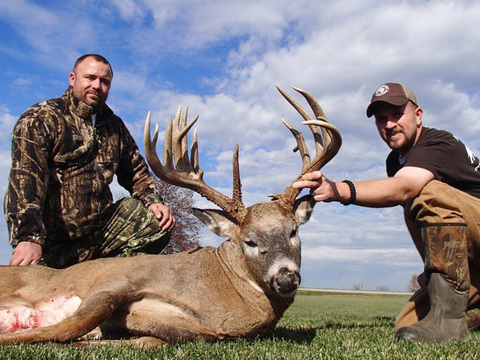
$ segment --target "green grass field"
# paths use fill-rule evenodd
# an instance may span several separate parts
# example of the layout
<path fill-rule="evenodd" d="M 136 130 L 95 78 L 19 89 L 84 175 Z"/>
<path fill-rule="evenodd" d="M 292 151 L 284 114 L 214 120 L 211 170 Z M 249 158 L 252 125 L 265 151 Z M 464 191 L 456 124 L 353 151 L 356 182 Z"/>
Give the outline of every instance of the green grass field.
<path fill-rule="evenodd" d="M 54 345 L 50 344 L 9 346 L 0 347 L 0 359 L 139 359 L 422 359 L 473 359 L 480 355 L 480 335 L 473 332 L 471 342 L 436 344 L 408 344 L 396 341 L 394 337 L 394 323 L 396 315 L 407 300 L 408 296 L 347 295 L 326 293 L 300 292 L 297 296 L 294 304 L 286 313 L 270 336 L 262 339 L 207 343 L 203 341 L 147 350 L 128 347 L 101 346 L 85 349 L 67 345 Z"/>

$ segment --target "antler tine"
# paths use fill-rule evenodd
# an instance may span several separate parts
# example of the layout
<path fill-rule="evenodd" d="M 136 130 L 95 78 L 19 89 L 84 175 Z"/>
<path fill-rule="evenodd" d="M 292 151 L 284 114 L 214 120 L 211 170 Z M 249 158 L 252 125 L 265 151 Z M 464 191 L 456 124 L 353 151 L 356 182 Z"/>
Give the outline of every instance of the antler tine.
<path fill-rule="evenodd" d="M 181 107 L 171 125 L 173 119 L 169 118 L 169 125 L 165 136 L 166 140 L 164 147 L 164 160 L 165 166 L 160 162 L 155 149 L 156 141 L 158 134 L 158 129 L 156 129 L 153 142 L 150 138 L 150 131 L 151 113 L 149 112 L 146 118 L 144 133 L 144 143 L 146 159 L 152 170 L 160 179 L 168 183 L 193 190 L 217 205 L 230 215 L 232 219 L 238 223 L 242 222 L 246 214 L 246 210 L 241 200 L 240 183 L 238 165 L 238 145 L 234 157 L 234 199 L 231 199 L 207 185 L 203 180 L 203 170 L 199 168 L 198 153 L 198 144 L 196 132 L 194 132 L 191 150 L 191 160 L 188 159 L 188 143 L 185 139 L 188 131 L 198 119 L 198 116 L 188 124 L 186 120 L 187 115 L 186 111 L 181 121 L 180 120 Z M 172 157 L 175 162 L 175 168 L 167 166 L 172 164 Z"/>
<path fill-rule="evenodd" d="M 202 176 L 204 171 L 199 168 L 199 154 L 198 147 L 197 134 L 197 130 L 195 127 L 194 132 L 192 139 L 191 154 L 190 158 L 191 160 L 191 166 L 194 173 L 197 173 L 202 172 Z"/>
<path fill-rule="evenodd" d="M 158 136 L 158 126 L 155 130 L 154 141 L 151 140 L 150 130 L 151 116 L 151 112 L 149 111 L 146 118 L 145 122 L 144 135 L 144 142 L 145 154 L 147 161 L 152 169 L 155 169 L 154 172 L 159 178 L 163 178 L 167 177 L 167 168 L 162 165 L 156 153 L 155 149 L 156 143 Z M 168 150 L 168 145 L 166 142 L 164 145 L 164 157 Z M 168 134 L 168 130 L 166 136 L 166 138 Z"/>
<path fill-rule="evenodd" d="M 311 116 L 287 93 L 277 85 L 276 86 L 278 90 L 284 97 L 297 111 L 305 120 L 312 120 Z M 321 134 L 319 129 L 315 126 L 309 126 L 310 129 L 315 139 L 316 153 L 323 151 L 323 143 Z M 305 96 L 305 93 L 309 95 L 309 94 L 299 88 L 291 87 Z M 320 107 L 321 115 L 325 118 L 322 112 Z M 314 113 L 317 117 L 317 112 L 316 114 L 314 110 Z M 317 102 L 318 108 L 319 106 Z"/>
<path fill-rule="evenodd" d="M 292 98 L 281 88 L 277 86 L 278 90 L 287 100 L 300 114 L 305 120 L 302 124 L 308 125 L 314 137 L 316 149 L 316 154 L 314 159 L 310 161 L 310 157 L 304 140 L 300 133 L 284 121 L 283 121 L 295 137 L 297 142 L 297 149 L 299 149 L 302 157 L 303 166 L 300 174 L 294 181 L 299 180 L 304 174 L 315 171 L 320 169 L 335 156 L 339 149 L 342 142 L 340 134 L 335 126 L 328 122 L 321 107 L 315 99 L 307 92 L 299 88 L 293 87 L 296 91 L 302 94 L 310 106 L 314 113 L 316 120 L 312 119 L 306 111 Z M 285 208 L 292 210 L 294 202 L 301 190 L 293 188 L 290 184 L 282 194 L 270 195 L 274 200 L 278 200 Z"/>
<path fill-rule="evenodd" d="M 302 89 L 292 86 L 293 89 L 302 94 L 307 101 L 315 115 L 317 120 L 322 120 L 326 122 L 328 122 L 328 121 L 323 111 L 323 110 L 319 104 L 309 93 Z"/>
<path fill-rule="evenodd" d="M 298 178 L 299 178 L 308 172 L 318 170 L 336 155 L 341 145 L 342 140 L 337 128 L 328 121 L 320 105 L 313 96 L 304 90 L 293 86 L 293 89 L 302 94 L 310 106 L 317 120 L 313 120 L 303 108 L 295 103 L 295 105 L 290 102 L 293 105 L 306 121 L 301 123 L 309 126 L 315 138 L 316 148 L 317 152 L 309 167 L 303 169 Z M 323 140 L 317 139 L 320 133 L 318 126 L 320 126 Z"/>
<path fill-rule="evenodd" d="M 173 169 L 179 169 L 179 159 L 181 159 L 181 144 L 177 141 L 178 139 L 178 135 L 180 123 L 181 110 L 181 106 L 179 106 L 176 113 L 174 119 L 173 117 L 172 134 L 171 132 L 172 140 L 172 152 L 174 167 Z M 180 163 L 180 167 L 182 167 L 181 165 Z"/>
<path fill-rule="evenodd" d="M 164 148 L 163 156 L 163 160 L 166 169 L 170 170 L 174 169 L 172 158 L 173 153 L 172 150 L 172 133 L 173 121 L 170 115 L 168 118 L 168 123 L 165 135 Z M 155 150 L 158 136 L 158 124 L 156 124 L 155 129 L 155 133 L 154 138 L 153 147 Z"/>
<path fill-rule="evenodd" d="M 187 141 L 186 138 L 182 137 L 180 133 L 183 126 L 185 126 L 183 119 L 187 118 L 186 117 L 185 113 L 188 113 L 188 107 L 185 108 L 184 117 L 181 116 L 181 105 L 177 111 L 177 112 L 173 121 L 172 136 L 173 156 L 173 160 L 175 165 L 174 169 L 181 171 L 185 171 L 185 172 L 190 170 L 188 165 L 185 161 L 185 146 L 184 142 Z"/>
<path fill-rule="evenodd" d="M 310 166 L 306 171 L 302 171 L 298 178 L 309 172 L 315 171 L 320 169 L 334 157 L 337 153 L 340 148 L 342 143 L 342 139 L 340 134 L 335 126 L 328 122 L 320 120 L 311 120 L 302 122 L 302 124 L 313 126 L 320 126 L 327 136 L 327 140 L 325 140 L 325 144 L 324 151 L 317 155 Z"/>
<path fill-rule="evenodd" d="M 310 165 L 311 161 L 307 146 L 306 147 L 305 141 L 302 134 L 293 127 L 286 121 L 283 118 L 282 121 L 287 128 L 288 128 L 295 138 L 297 143 L 297 145 L 293 150 L 294 152 L 299 151 L 303 162 L 302 171 L 304 170 Z"/>
<path fill-rule="evenodd" d="M 245 208 L 244 208 L 242 200 L 241 185 L 239 169 L 239 146 L 240 145 L 236 144 L 233 156 L 233 200 L 236 208 L 243 213 L 246 214 Z"/>
<path fill-rule="evenodd" d="M 329 147 L 334 141 L 334 146 L 338 146 L 338 149 L 341 145 L 341 138 L 338 131 L 327 119 L 321 107 L 314 97 L 306 91 L 296 87 L 293 87 L 296 91 L 302 94 L 310 106 L 313 111 L 317 120 L 320 120 L 316 122 L 311 122 L 307 118 L 302 124 L 309 125 L 310 128 L 318 128 L 315 126 L 321 126 L 321 130 L 323 138 L 323 147 L 319 153 L 317 146 L 317 153 L 315 158 L 311 163 L 316 163 L 321 159 L 317 159 L 318 157 L 323 156 L 324 153 L 333 154 L 324 163 L 328 162 L 335 155 L 338 150 L 334 151 L 326 151 L 325 149 Z M 316 141 L 317 145 L 320 143 Z M 317 131 L 313 134 L 316 135 Z"/>

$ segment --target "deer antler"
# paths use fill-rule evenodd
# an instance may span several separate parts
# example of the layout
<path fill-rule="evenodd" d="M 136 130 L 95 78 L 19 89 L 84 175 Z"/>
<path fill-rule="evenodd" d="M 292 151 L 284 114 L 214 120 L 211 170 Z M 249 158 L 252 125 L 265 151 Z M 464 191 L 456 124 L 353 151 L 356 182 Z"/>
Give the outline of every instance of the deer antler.
<path fill-rule="evenodd" d="M 155 129 L 153 141 L 151 140 L 150 131 L 151 113 L 149 112 L 146 118 L 144 133 L 144 143 L 146 158 L 153 172 L 162 180 L 168 183 L 182 187 L 191 189 L 215 204 L 228 213 L 239 225 L 243 220 L 246 214 L 246 208 L 242 202 L 238 160 L 238 143 L 236 146 L 233 158 L 234 179 L 232 199 L 224 195 L 206 184 L 203 179 L 203 170 L 200 169 L 198 158 L 198 144 L 196 131 L 194 131 L 192 142 L 190 160 L 188 156 L 188 146 L 187 133 L 197 120 L 197 115 L 189 124 L 187 121 L 188 105 L 181 117 L 181 107 L 179 107 L 174 120 L 169 116 L 168 126 L 166 130 L 163 157 L 163 166 L 156 153 L 156 144 L 158 136 L 158 124 Z"/>
<path fill-rule="evenodd" d="M 282 120 L 285 125 L 291 132 L 294 136 L 297 142 L 297 146 L 293 151 L 299 151 L 302 158 L 303 166 L 300 175 L 295 178 L 293 182 L 299 180 L 304 174 L 319 170 L 335 156 L 341 146 L 342 140 L 338 129 L 327 120 L 322 109 L 316 100 L 307 92 L 294 86 L 293 89 L 303 95 L 313 111 L 315 117 L 313 120 L 308 113 L 289 95 L 277 85 L 277 89 L 286 99 L 300 114 L 305 120 L 303 124 L 308 125 L 313 135 L 315 142 L 316 154 L 313 160 L 311 160 L 305 141 L 301 133 L 299 132 L 283 119 Z M 286 209 L 291 210 L 295 200 L 301 190 L 289 185 L 282 194 L 270 195 L 273 200 L 277 200 Z"/>

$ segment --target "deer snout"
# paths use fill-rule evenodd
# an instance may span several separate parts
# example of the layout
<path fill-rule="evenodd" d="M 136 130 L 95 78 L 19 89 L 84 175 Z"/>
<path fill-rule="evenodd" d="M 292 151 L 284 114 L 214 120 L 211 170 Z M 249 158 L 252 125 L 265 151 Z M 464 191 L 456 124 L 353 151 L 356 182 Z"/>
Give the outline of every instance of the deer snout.
<path fill-rule="evenodd" d="M 298 270 L 287 267 L 281 267 L 276 273 L 273 277 L 271 283 L 271 287 L 278 293 L 282 295 L 293 295 L 300 285 L 301 279 L 300 275 Z"/>

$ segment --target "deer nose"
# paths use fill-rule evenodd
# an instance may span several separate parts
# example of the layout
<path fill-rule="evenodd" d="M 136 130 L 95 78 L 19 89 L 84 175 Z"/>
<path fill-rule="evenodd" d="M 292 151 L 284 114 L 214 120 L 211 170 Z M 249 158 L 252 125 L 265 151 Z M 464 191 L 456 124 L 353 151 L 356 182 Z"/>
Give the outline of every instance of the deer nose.
<path fill-rule="evenodd" d="M 274 281 L 274 287 L 278 293 L 283 294 L 288 294 L 294 292 L 299 287 L 301 279 L 300 275 L 297 271 L 293 271 L 285 267 L 280 269 Z"/>

